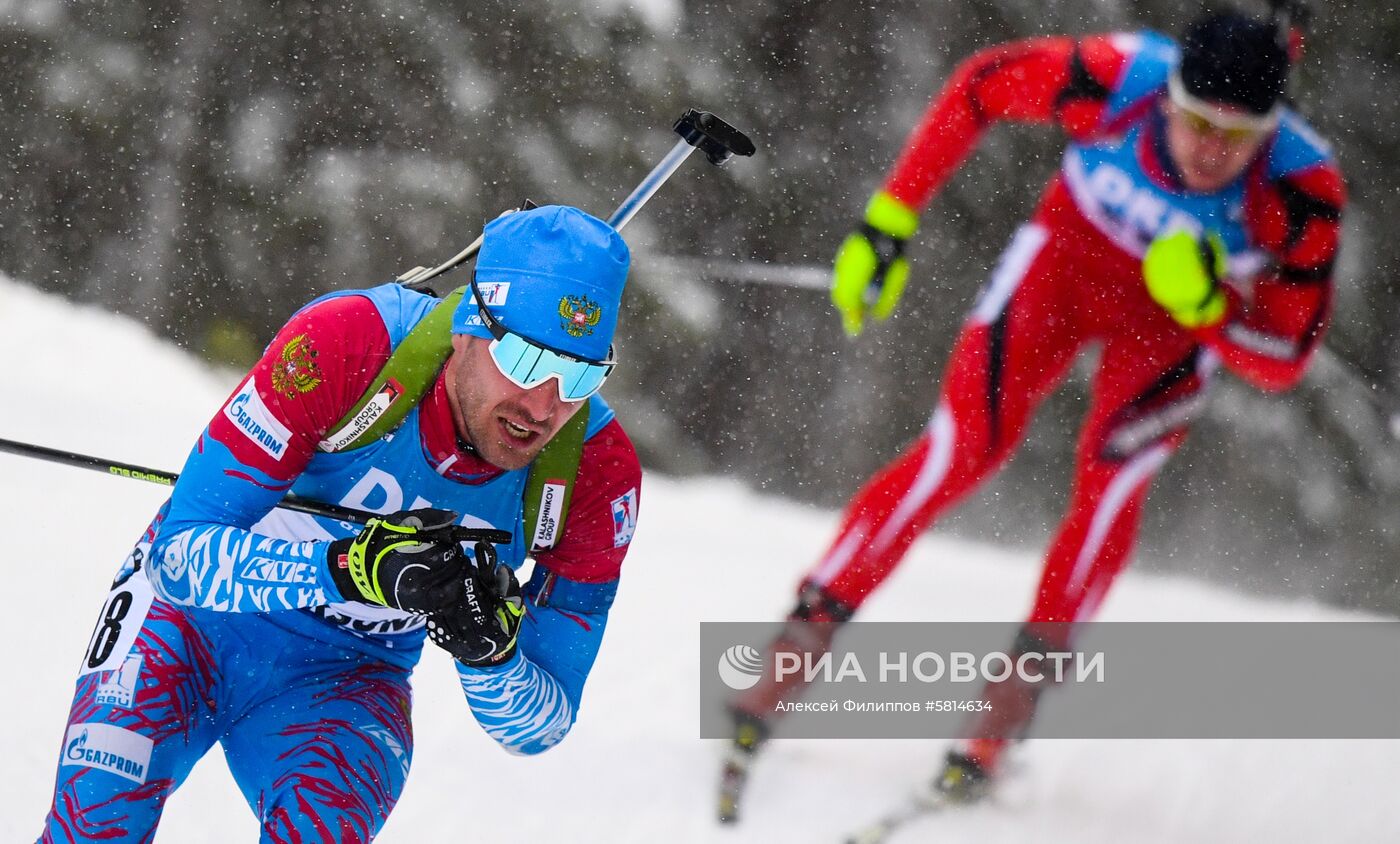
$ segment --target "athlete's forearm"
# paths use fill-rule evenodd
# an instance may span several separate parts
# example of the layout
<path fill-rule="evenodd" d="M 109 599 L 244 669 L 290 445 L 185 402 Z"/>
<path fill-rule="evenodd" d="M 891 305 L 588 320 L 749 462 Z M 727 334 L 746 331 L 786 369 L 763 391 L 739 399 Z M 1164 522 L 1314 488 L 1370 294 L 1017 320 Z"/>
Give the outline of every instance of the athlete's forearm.
<path fill-rule="evenodd" d="M 285 494 L 285 487 L 236 462 L 226 448 L 206 434 L 193 451 L 172 494 L 169 507 L 152 544 L 149 577 L 157 594 L 169 602 L 219 611 L 264 612 L 324 605 L 339 599 L 325 562 L 327 543 L 278 539 L 260 535 L 246 529 L 267 514 Z"/>
<path fill-rule="evenodd" d="M 284 326 L 245 380 L 212 419 L 189 456 L 172 493 L 169 511 L 153 544 L 151 579 L 157 592 L 168 601 L 222 611 L 261 612 L 318 606 L 341 600 L 325 566 L 326 542 L 301 542 L 268 538 L 250 530 L 279 502 L 316 453 L 316 445 L 332 424 L 346 413 L 388 356 L 389 343 L 386 328 L 373 303 L 361 294 L 320 301 L 301 310 Z"/>
<path fill-rule="evenodd" d="M 519 653 L 509 662 L 497 668 L 477 669 L 458 664 L 459 679 L 474 715 L 483 728 L 509 752 L 528 755 L 542 752 L 562 740 L 572 725 L 581 704 L 583 688 L 600 647 L 615 584 L 580 584 L 560 580 L 545 601 L 557 596 L 564 605 L 540 605 L 539 577 L 525 587 L 529 608 L 519 636 Z"/>
<path fill-rule="evenodd" d="M 1244 305 L 1234 296 L 1227 317 L 1221 324 L 1201 332 L 1202 341 L 1216 352 L 1227 369 L 1256 387 L 1267 390 L 1286 390 L 1296 385 L 1301 379 L 1326 330 L 1330 314 L 1330 284 L 1305 288 L 1282 286 L 1276 281 L 1264 282 L 1252 304 Z"/>
<path fill-rule="evenodd" d="M 910 207 L 921 209 L 973 150 L 984 131 L 997 120 L 1048 123 L 1058 120 L 1075 132 L 1097 121 L 1107 89 L 1122 63 L 1122 57 L 1103 36 L 1078 42 L 1066 37 L 1018 41 L 981 50 L 962 62 L 935 98 L 910 136 L 885 182 L 885 190 Z"/>
<path fill-rule="evenodd" d="M 457 669 L 461 685 L 471 711 L 481 727 L 507 751 L 519 755 L 535 755 L 561 742 L 574 722 L 576 711 L 561 683 L 526 656 L 523 649 L 503 665 L 487 669 L 474 668 L 457 662 Z"/>
<path fill-rule="evenodd" d="M 555 547 L 540 553 L 530 579 L 521 588 L 528 608 L 519 632 L 517 654 L 502 667 L 473 668 L 457 663 L 459 677 L 467 702 L 480 726 L 509 752 L 524 755 L 537 754 L 559 743 L 570 730 L 580 708 L 584 686 L 596 658 L 619 582 L 618 572 L 636 524 L 641 474 L 634 448 L 615 419 L 588 441 L 578 475 L 598 479 L 577 489 L 563 537 Z"/>
<path fill-rule="evenodd" d="M 148 572 L 155 593 L 168 602 L 211 610 L 237 612 L 265 612 L 321 606 L 340 599 L 326 579 L 325 542 L 279 540 L 228 526 L 206 525 L 173 532 L 164 529 L 154 549 L 155 563 Z"/>
<path fill-rule="evenodd" d="M 1326 330 L 1331 315 L 1334 271 L 1340 245 L 1341 219 L 1346 200 L 1345 185 L 1335 163 L 1329 161 L 1303 171 L 1292 173 L 1274 182 L 1253 207 L 1251 225 L 1258 240 L 1273 255 L 1273 266 L 1254 279 L 1248 302 L 1233 296 L 1228 318 L 1205 338 L 1229 370 L 1262 389 L 1279 390 L 1291 388 L 1301 379 Z"/>

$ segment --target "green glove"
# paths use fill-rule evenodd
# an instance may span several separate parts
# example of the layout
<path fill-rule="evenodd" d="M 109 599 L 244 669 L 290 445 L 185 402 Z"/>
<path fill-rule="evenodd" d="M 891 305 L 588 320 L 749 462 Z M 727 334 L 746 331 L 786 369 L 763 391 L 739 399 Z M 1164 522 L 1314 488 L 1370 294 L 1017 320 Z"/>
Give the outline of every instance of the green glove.
<path fill-rule="evenodd" d="M 1186 231 L 1177 231 L 1157 238 L 1149 246 L 1143 259 L 1142 270 L 1149 295 L 1179 323 L 1188 328 L 1208 327 L 1222 321 L 1226 310 L 1226 298 L 1220 283 L 1227 273 L 1226 252 L 1219 236 L 1213 233 L 1202 239 Z"/>
<path fill-rule="evenodd" d="M 863 328 L 867 314 L 882 321 L 892 313 L 903 291 L 909 272 L 908 262 L 903 256 L 905 242 L 917 231 L 918 218 L 916 212 L 886 192 L 880 190 L 871 199 L 866 210 L 864 223 L 846 238 L 836 254 L 831 299 L 842 318 L 844 328 L 850 337 L 858 335 Z"/>

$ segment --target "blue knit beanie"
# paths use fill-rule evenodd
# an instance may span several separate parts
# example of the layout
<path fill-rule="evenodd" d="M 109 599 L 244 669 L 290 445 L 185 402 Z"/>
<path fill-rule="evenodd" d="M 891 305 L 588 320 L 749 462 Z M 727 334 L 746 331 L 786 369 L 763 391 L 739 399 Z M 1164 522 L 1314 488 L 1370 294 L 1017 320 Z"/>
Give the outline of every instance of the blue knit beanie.
<path fill-rule="evenodd" d="M 570 206 L 546 206 L 508 214 L 487 224 L 475 269 L 477 286 L 492 317 L 511 331 L 538 343 L 589 360 L 602 360 L 607 356 L 615 330 L 620 300 L 630 263 L 630 251 L 619 233 L 605 222 Z M 453 316 L 453 332 L 487 338 L 492 336 L 479 315 L 479 306 L 469 288 Z"/>

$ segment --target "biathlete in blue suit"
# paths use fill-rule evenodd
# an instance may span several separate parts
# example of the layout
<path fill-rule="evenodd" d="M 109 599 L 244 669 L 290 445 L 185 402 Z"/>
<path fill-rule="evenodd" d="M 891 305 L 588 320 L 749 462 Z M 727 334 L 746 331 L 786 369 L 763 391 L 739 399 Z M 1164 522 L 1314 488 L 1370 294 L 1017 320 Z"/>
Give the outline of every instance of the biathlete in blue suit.
<path fill-rule="evenodd" d="M 637 518 L 641 470 L 632 444 L 597 391 L 613 367 L 612 340 L 630 256 L 624 241 L 609 225 L 572 208 L 553 206 L 508 214 L 487 225 L 471 285 L 424 324 L 440 300 L 393 284 L 323 297 L 296 313 L 201 434 L 171 495 L 119 572 L 84 658 L 60 755 L 53 802 L 40 841 L 147 842 L 153 838 L 164 804 L 203 755 L 218 742 L 267 842 L 362 842 L 374 838 L 402 792 L 412 756 L 409 677 L 427 637 L 453 656 L 470 711 L 484 730 L 511 753 L 536 754 L 563 740 L 578 712 L 584 683 L 597 653 Z M 415 406 L 387 434 L 371 427 L 400 400 L 415 401 L 389 361 L 391 353 L 436 330 L 440 350 Z M 530 467 L 570 420 L 582 420 L 568 516 L 559 515 L 569 478 L 550 475 L 542 486 L 527 485 Z M 387 515 L 362 525 L 273 508 L 289 490 L 312 499 Z M 512 541 L 463 548 L 459 526 L 505 531 Z M 536 564 L 523 588 L 513 573 L 533 547 Z M 539 518 L 526 518 L 526 500 L 538 494 Z"/>

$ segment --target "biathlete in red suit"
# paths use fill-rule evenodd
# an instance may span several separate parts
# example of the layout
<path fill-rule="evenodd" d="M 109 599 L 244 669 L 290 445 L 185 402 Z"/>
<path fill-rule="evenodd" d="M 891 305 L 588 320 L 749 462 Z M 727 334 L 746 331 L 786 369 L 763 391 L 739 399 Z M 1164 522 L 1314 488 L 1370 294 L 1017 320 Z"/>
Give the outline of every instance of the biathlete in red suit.
<path fill-rule="evenodd" d="M 912 133 L 864 219 L 836 256 L 833 298 L 850 334 L 890 313 L 908 275 L 902 249 L 924 207 L 995 121 L 1054 123 L 1070 136 L 1061 167 L 1049 183 L 1032 218 L 1014 235 L 954 344 L 933 416 L 919 438 L 856 493 L 829 548 L 802 582 L 793 620 L 844 622 L 893 570 L 916 537 L 1000 467 L 1017 446 L 1038 403 L 1060 384 L 1077 354 L 1091 341 L 1103 347 L 1078 445 L 1069 506 L 1048 550 L 1039 586 L 1018 649 L 1046 644 L 1035 623 L 1090 619 L 1130 555 L 1150 480 L 1181 444 L 1217 363 L 1264 390 L 1286 390 L 1300 379 L 1328 324 L 1345 187 L 1326 144 L 1282 101 L 1290 58 L 1275 25 L 1229 13 L 1197 19 L 1179 44 L 1153 33 L 1031 39 L 983 49 L 960 64 Z M 935 787 L 970 795 L 983 789 L 1008 740 L 1026 727 L 1035 694 L 1006 683 L 996 722 L 975 723 Z M 737 754 L 751 753 L 770 727 L 776 703 L 796 696 L 801 688 L 762 683 L 736 702 Z M 788 625 L 788 647 L 826 648 L 811 631 L 835 627 Z"/>

